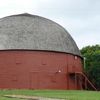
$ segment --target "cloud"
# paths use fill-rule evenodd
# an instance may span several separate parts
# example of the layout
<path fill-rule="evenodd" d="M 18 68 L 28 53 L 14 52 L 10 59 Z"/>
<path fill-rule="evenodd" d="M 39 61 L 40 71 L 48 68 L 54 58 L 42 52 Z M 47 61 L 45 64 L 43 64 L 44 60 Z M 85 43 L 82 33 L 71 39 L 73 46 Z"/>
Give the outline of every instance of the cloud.
<path fill-rule="evenodd" d="M 34 11 L 37 12 L 38 8 L 39 10 L 38 3 L 40 1 L 36 0 L 2 0 L 0 3 L 0 17 L 6 16 L 19 13 L 29 12 L 29 13 Z"/>

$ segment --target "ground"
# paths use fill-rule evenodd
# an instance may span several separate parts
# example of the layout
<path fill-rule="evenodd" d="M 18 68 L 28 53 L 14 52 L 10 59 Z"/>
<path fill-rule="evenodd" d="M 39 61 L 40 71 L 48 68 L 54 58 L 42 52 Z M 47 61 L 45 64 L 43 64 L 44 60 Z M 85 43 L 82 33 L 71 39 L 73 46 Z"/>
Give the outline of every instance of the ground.
<path fill-rule="evenodd" d="M 94 91 L 81 91 L 83 90 L 79 91 L 71 90 L 70 91 L 66 90 L 0 90 L 0 100 L 100 100 L 100 92 Z"/>

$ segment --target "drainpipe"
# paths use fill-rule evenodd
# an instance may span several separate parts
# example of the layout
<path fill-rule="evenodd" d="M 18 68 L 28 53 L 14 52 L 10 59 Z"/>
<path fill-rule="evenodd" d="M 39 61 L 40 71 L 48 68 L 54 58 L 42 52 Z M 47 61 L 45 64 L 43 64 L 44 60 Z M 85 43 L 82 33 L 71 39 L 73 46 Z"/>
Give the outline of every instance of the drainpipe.
<path fill-rule="evenodd" d="M 86 67 L 86 57 L 82 58 L 84 59 L 84 70 Z"/>

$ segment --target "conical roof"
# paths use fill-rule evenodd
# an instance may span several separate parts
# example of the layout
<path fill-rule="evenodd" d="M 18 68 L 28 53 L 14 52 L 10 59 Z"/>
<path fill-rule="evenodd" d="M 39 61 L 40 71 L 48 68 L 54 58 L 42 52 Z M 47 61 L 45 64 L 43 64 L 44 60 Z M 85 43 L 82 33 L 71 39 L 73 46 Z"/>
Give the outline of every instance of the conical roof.
<path fill-rule="evenodd" d="M 18 15 L 14 15 L 6 17 L 0 19 L 0 50 L 18 49 L 36 50 L 40 50 L 55 51 L 69 53 L 70 53 L 81 56 L 78 48 L 76 44 L 69 33 L 61 26 L 58 24 L 50 20 L 39 16 L 27 14 L 20 14 Z"/>

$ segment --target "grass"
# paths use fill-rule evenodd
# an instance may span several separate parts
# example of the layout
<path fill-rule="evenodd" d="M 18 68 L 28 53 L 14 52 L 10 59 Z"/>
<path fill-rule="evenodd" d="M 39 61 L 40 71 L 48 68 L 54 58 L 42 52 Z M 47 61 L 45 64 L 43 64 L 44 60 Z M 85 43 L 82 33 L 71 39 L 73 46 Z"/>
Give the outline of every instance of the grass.
<path fill-rule="evenodd" d="M 61 99 L 62 98 L 66 100 L 100 100 L 100 92 L 92 91 L 82 91 L 68 90 L 70 91 L 66 90 L 0 90 L 0 100 L 21 100 L 23 99 L 13 98 L 8 98 L 3 96 L 6 95 L 14 95 L 12 94 L 17 95 L 21 95 L 34 96 L 47 97 L 56 98 L 60 98 Z"/>

